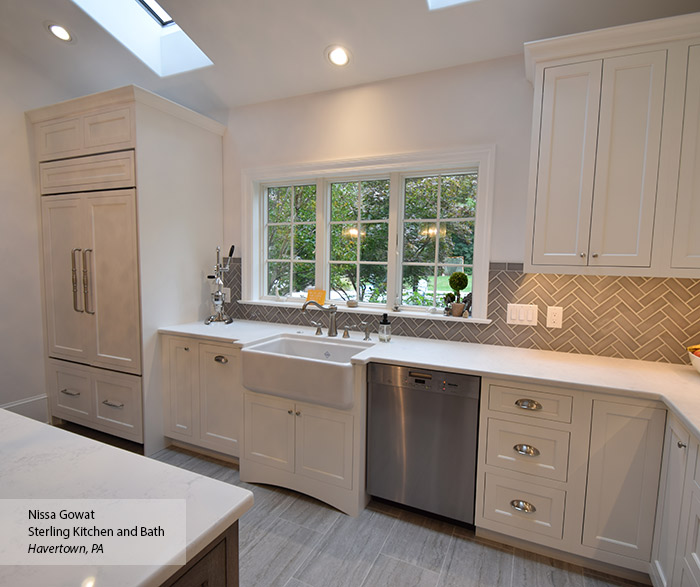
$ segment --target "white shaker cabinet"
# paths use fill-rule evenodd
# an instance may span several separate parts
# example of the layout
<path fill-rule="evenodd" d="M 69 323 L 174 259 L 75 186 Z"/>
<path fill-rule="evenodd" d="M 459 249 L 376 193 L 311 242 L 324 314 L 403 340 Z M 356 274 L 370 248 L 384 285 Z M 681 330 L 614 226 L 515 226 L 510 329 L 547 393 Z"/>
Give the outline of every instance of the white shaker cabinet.
<path fill-rule="evenodd" d="M 681 510 L 684 491 L 690 439 L 689 433 L 674 416 L 669 415 L 664 445 L 660 487 L 650 573 L 653 583 L 658 587 L 671 587 L 679 584 L 680 570 L 681 564 L 676 561 L 682 560 L 682 552 L 686 527 L 681 518 Z M 674 568 L 680 569 L 676 575 Z"/>
<path fill-rule="evenodd" d="M 672 263 L 674 267 L 700 269 L 700 44 L 689 48 L 683 127 L 683 138 L 681 152 L 677 202 L 673 241 L 673 252 Z"/>
<path fill-rule="evenodd" d="M 246 425 L 245 458 L 295 474 L 347 489 L 352 489 L 353 415 L 349 413 L 277 397 L 260 394 L 245 393 L 245 419 Z"/>
<path fill-rule="evenodd" d="M 666 409 L 595 399 L 593 403 L 589 463 L 583 531 L 583 544 L 599 550 L 645 561 L 650 559 L 658 491 L 658 484 L 665 425 Z"/>
<path fill-rule="evenodd" d="M 653 277 L 700 277 L 700 237 L 694 227 L 700 223 L 700 144 L 700 12 L 669 18 L 525 43 L 526 73 L 534 88 L 534 95 L 524 268 L 526 272 L 593 275 L 631 275 Z"/>
<path fill-rule="evenodd" d="M 643 573 L 648 573 L 654 527 L 666 411 L 658 402 L 536 383 L 482 378 L 475 523 L 478 534 L 497 540 L 508 538 L 535 544 L 579 557 L 582 565 L 592 560 Z"/>
<path fill-rule="evenodd" d="M 546 68 L 544 74 L 532 255 L 532 265 L 650 266 L 664 95 L 666 51 L 656 51 Z"/>
<path fill-rule="evenodd" d="M 163 336 L 163 350 L 165 409 L 165 435 L 170 438 L 233 456 L 239 457 L 239 439 L 242 427 L 242 396 L 240 380 L 240 349 L 235 349 L 232 345 L 199 340 L 194 338 Z"/>

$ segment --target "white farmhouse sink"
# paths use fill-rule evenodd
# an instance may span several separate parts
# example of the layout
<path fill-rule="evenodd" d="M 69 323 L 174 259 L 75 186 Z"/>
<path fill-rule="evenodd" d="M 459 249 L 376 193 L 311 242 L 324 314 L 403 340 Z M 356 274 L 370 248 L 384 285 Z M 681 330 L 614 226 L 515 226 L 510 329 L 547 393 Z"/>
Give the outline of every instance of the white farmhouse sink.
<path fill-rule="evenodd" d="M 353 405 L 354 371 L 351 358 L 374 344 L 370 342 L 289 334 L 283 334 L 270 339 L 242 348 L 242 380 L 244 387 L 256 392 L 265 393 L 348 410 Z"/>

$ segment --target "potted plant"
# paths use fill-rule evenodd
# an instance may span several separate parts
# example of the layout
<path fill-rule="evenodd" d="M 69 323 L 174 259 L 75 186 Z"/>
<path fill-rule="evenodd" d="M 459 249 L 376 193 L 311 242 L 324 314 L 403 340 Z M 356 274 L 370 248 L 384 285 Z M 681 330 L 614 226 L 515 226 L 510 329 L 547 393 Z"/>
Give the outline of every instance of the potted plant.
<path fill-rule="evenodd" d="M 461 302 L 460 291 L 463 291 L 468 286 L 468 278 L 466 274 L 462 272 L 456 271 L 450 277 L 448 282 L 450 287 L 455 293 L 456 300 L 452 305 L 452 316 L 462 316 L 465 306 L 465 304 Z"/>
<path fill-rule="evenodd" d="M 451 292 L 450 292 L 446 294 L 445 295 L 443 299 L 444 299 L 445 306 L 444 313 L 445 315 L 449 315 L 451 311 L 451 306 L 452 304 L 455 300 L 455 294 Z"/>

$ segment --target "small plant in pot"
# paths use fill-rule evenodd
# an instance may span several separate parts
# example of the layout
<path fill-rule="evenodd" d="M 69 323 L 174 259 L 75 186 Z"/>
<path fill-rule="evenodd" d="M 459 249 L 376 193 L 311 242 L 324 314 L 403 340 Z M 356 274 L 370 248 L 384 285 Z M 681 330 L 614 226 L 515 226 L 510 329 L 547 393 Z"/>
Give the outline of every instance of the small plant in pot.
<path fill-rule="evenodd" d="M 455 293 L 455 301 L 452 305 L 452 316 L 462 316 L 465 306 L 465 304 L 461 302 L 460 293 L 462 291 L 468 286 L 468 278 L 465 273 L 457 271 L 451 275 L 448 282 L 450 287 Z"/>
<path fill-rule="evenodd" d="M 451 312 L 451 307 L 452 303 L 456 300 L 455 294 L 454 294 L 450 292 L 446 294 L 445 293 L 444 300 L 445 305 L 444 314 L 448 316 Z"/>

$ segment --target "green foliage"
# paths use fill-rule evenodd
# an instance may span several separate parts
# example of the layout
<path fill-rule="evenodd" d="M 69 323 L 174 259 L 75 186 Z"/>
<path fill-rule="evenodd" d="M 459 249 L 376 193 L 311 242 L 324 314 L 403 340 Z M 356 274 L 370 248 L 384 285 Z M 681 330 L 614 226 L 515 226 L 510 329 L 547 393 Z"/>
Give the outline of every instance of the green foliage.
<path fill-rule="evenodd" d="M 460 301 L 460 291 L 464 290 L 468 285 L 468 278 L 466 274 L 462 272 L 458 271 L 452 274 L 449 279 L 449 284 L 451 288 L 455 291 L 456 299 L 459 304 Z"/>

